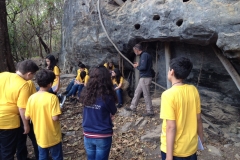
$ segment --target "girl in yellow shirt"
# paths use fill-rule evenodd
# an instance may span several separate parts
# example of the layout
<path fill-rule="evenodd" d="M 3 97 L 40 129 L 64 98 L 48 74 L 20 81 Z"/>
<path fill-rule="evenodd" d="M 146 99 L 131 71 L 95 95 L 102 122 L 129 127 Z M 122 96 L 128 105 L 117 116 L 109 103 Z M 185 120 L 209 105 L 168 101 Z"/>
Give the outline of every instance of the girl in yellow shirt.
<path fill-rule="evenodd" d="M 112 60 L 107 61 L 109 62 L 104 63 L 104 65 L 110 72 L 114 70 L 115 68 Z"/>
<path fill-rule="evenodd" d="M 58 66 L 56 65 L 57 61 L 53 55 L 49 54 L 46 58 L 47 69 L 53 71 L 56 77 L 54 80 L 53 84 L 49 91 L 51 93 L 52 93 L 56 94 L 60 88 L 60 70 Z"/>
<path fill-rule="evenodd" d="M 118 103 L 117 107 L 120 108 L 121 108 L 123 104 L 122 91 L 121 87 L 122 87 L 123 82 L 123 78 L 121 72 L 120 73 L 119 69 L 115 68 L 112 72 L 112 82 L 114 86 L 114 89 L 116 93 L 118 99 Z"/>
<path fill-rule="evenodd" d="M 71 89 L 64 98 L 65 99 L 71 96 L 75 96 L 78 91 L 78 99 L 80 96 L 80 94 L 83 88 L 84 87 L 86 86 L 89 79 L 89 77 L 86 73 L 85 71 L 81 71 L 79 75 L 76 78 L 74 84 Z"/>

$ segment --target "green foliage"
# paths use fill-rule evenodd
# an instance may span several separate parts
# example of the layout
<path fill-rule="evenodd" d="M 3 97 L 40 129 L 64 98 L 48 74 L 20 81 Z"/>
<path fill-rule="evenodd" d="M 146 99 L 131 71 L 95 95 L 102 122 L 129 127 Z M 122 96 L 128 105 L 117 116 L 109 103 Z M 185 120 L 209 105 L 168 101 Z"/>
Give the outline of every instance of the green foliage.
<path fill-rule="evenodd" d="M 60 50 L 61 40 L 61 24 L 62 12 L 63 0 L 7 0 L 8 24 L 8 28 L 13 57 L 17 60 L 21 57 L 27 58 L 34 56 L 41 56 L 45 53 L 42 43 L 45 43 L 48 48 L 52 49 L 52 52 L 57 52 Z M 39 38 L 41 37 L 43 40 L 43 42 L 40 44 Z"/>

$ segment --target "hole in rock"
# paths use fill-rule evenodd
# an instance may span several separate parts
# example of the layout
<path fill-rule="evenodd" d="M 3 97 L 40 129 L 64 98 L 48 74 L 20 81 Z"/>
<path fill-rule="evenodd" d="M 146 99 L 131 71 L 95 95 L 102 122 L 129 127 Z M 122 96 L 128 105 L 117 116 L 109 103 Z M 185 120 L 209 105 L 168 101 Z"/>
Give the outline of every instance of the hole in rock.
<path fill-rule="evenodd" d="M 115 30 L 116 31 L 117 31 L 116 27 Z"/>
<path fill-rule="evenodd" d="M 182 25 L 183 21 L 183 19 L 179 19 L 176 23 L 176 25 L 180 27 Z"/>
<path fill-rule="evenodd" d="M 140 24 L 136 24 L 134 25 L 135 29 L 138 29 L 136 30 L 140 29 Z"/>
<path fill-rule="evenodd" d="M 85 3 L 82 3 L 82 5 L 85 5 Z"/>
<path fill-rule="evenodd" d="M 183 2 L 188 2 L 190 0 L 183 0 Z"/>
<path fill-rule="evenodd" d="M 160 20 L 160 16 L 158 15 L 154 15 L 153 18 L 153 20 Z"/>

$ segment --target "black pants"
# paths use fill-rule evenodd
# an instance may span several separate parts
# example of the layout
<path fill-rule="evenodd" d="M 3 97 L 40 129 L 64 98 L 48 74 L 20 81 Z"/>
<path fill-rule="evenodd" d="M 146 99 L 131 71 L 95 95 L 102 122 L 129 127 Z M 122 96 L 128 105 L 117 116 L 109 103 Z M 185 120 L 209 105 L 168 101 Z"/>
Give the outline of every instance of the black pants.
<path fill-rule="evenodd" d="M 195 152 L 193 155 L 186 157 L 179 157 L 173 156 L 173 160 L 197 160 L 197 156 Z M 161 151 L 162 160 L 165 160 L 166 158 L 166 153 Z"/>
<path fill-rule="evenodd" d="M 27 156 L 28 154 L 26 142 L 27 140 L 27 136 L 28 134 L 28 136 L 32 142 L 33 147 L 34 149 L 35 159 L 38 160 L 39 158 L 38 146 L 36 140 L 34 133 L 33 126 L 33 124 L 32 123 L 28 124 L 30 125 L 30 131 L 27 135 L 22 133 L 24 132 L 24 127 L 22 121 L 22 120 L 20 120 L 21 125 L 19 130 L 20 130 L 19 134 L 18 135 L 17 152 L 16 155 L 18 160 L 27 160 Z"/>
<path fill-rule="evenodd" d="M 17 129 L 0 129 L 0 160 L 14 160 L 14 155 L 16 151 L 17 143 L 17 137 L 19 132 L 19 128 L 15 128 Z"/>

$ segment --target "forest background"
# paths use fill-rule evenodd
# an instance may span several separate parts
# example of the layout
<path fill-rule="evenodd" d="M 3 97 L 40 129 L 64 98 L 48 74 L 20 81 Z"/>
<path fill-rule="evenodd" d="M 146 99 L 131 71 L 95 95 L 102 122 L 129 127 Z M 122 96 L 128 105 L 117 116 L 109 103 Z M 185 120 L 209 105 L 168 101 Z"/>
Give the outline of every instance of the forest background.
<path fill-rule="evenodd" d="M 43 58 L 47 54 L 57 52 L 59 52 L 61 48 L 61 29 L 62 15 L 64 0 L 0 0 L 0 72 L 6 71 L 15 72 L 15 62 L 19 62 L 19 61 L 33 57 L 39 57 Z"/>

